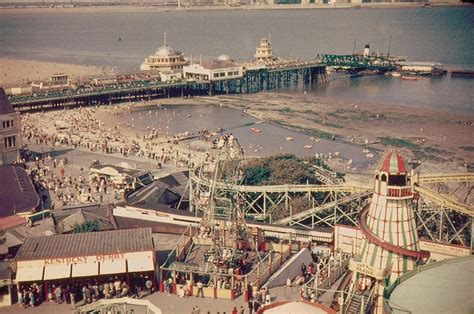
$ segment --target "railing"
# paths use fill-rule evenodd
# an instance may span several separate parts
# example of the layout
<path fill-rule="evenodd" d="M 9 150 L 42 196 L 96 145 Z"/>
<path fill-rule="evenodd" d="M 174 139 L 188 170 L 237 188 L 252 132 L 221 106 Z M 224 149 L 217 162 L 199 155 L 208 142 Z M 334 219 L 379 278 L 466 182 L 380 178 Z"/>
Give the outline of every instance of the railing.
<path fill-rule="evenodd" d="M 319 296 L 321 291 L 324 291 L 328 289 L 347 271 L 350 259 L 351 258 L 344 258 L 340 266 L 332 268 L 329 263 L 322 268 L 319 273 L 318 273 L 305 284 L 303 286 L 305 290 L 314 291 L 317 298 Z M 319 274 L 324 271 L 329 275 L 319 283 Z"/>
<path fill-rule="evenodd" d="M 398 187 L 388 186 L 387 189 L 387 197 L 390 198 L 392 197 L 397 198 L 409 198 L 413 196 L 412 188 L 410 187 Z"/>

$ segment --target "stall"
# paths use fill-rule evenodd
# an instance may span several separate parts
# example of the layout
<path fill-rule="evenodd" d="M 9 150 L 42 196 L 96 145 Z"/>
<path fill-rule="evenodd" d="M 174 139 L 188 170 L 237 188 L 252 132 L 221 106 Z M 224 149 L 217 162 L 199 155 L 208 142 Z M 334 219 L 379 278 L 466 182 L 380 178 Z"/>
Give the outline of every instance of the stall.
<path fill-rule="evenodd" d="M 70 234 L 28 238 L 20 249 L 15 259 L 16 269 L 16 279 L 18 287 L 35 284 L 43 286 L 46 296 L 49 287 L 56 285 L 72 285 L 76 282 L 83 284 L 89 282 L 100 283 L 109 281 L 113 278 L 121 278 L 132 290 L 137 283 L 135 277 L 149 278 L 155 282 L 156 275 L 155 268 L 156 261 L 155 256 L 155 250 L 152 238 L 151 228 L 138 228 L 134 229 L 117 230 L 87 233 Z"/>

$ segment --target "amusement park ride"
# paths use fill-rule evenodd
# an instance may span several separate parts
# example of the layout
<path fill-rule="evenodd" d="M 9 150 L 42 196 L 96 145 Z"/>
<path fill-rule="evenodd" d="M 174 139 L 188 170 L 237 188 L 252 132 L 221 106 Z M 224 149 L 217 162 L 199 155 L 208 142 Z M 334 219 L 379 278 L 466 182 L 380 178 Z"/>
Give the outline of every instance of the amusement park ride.
<path fill-rule="evenodd" d="M 294 252 L 292 243 L 306 244 L 312 242 L 331 244 L 336 248 L 337 230 L 347 228 L 359 234 L 352 239 L 358 243 L 350 252 L 345 252 L 347 259 L 345 275 L 346 287 L 339 292 L 344 295 L 339 302 L 349 313 L 362 311 L 368 303 L 373 304 L 375 313 L 383 313 L 386 293 L 395 287 L 400 277 L 440 255 L 435 249 L 472 254 L 472 234 L 474 211 L 471 199 L 473 173 L 422 175 L 409 168 L 408 159 L 402 152 L 391 150 L 384 152 L 375 172 L 373 189 L 347 185 L 332 172 L 317 166 L 313 166 L 321 185 L 289 185 L 249 186 L 243 185 L 243 151 L 237 139 L 230 134 L 215 140 L 204 161 L 191 171 L 188 184 L 190 209 L 196 216 L 187 218 L 188 228 L 175 251 L 161 267 L 162 278 L 171 278 L 178 288 L 183 277 L 189 282 L 206 281 L 205 296 L 231 298 L 248 293 L 244 287 L 260 287 Z M 311 207 L 299 212 L 293 212 L 293 199 L 307 197 Z M 288 217 L 272 219 L 274 212 L 283 208 Z M 219 290 L 224 285 L 230 289 Z"/>
<path fill-rule="evenodd" d="M 190 179 L 188 185 L 190 210 L 197 213 L 202 207 L 202 202 L 208 198 L 212 189 L 214 197 L 219 198 L 228 194 L 232 194 L 245 217 L 274 225 L 291 226 L 302 229 L 314 230 L 320 227 L 333 227 L 337 224 L 343 224 L 357 226 L 360 209 L 366 205 L 374 192 L 371 188 L 346 184 L 332 172 L 315 165 L 312 165 L 321 184 L 296 184 L 253 186 L 239 184 L 235 181 L 204 175 L 205 169 L 210 166 L 205 163 L 190 171 Z M 421 174 L 413 169 L 409 172 L 410 182 L 410 188 L 413 192 L 413 199 L 411 203 L 416 219 L 416 227 L 420 237 L 443 243 L 474 247 L 471 237 L 474 213 L 471 194 L 473 189 L 474 174 L 469 172 L 463 173 Z M 308 209 L 297 213 L 293 211 L 293 201 L 300 196 L 306 197 L 311 205 Z M 282 207 L 287 216 L 279 219 L 272 219 L 276 210 Z M 235 155 L 232 163 L 240 166 L 244 155 Z M 216 205 L 217 215 L 226 213 L 225 207 Z"/>

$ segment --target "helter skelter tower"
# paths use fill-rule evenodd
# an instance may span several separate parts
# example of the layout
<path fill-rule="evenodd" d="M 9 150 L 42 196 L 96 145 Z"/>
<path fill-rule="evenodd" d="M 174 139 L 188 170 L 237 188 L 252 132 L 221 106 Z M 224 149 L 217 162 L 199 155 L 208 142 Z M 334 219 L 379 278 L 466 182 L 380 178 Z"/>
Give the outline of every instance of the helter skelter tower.
<path fill-rule="evenodd" d="M 413 188 L 410 181 L 410 175 L 401 152 L 392 150 L 384 153 L 376 169 L 375 174 L 374 192 L 370 203 L 359 214 L 359 229 L 363 235 L 359 254 L 350 263 L 350 268 L 354 273 L 351 290 L 356 293 L 363 294 L 365 289 L 367 294 L 368 290 L 373 287 L 375 309 L 374 313 L 383 313 L 383 291 L 392 285 L 399 276 L 414 269 L 416 265 L 429 258 L 429 253 L 420 250 L 414 213 L 411 205 L 413 197 Z"/>

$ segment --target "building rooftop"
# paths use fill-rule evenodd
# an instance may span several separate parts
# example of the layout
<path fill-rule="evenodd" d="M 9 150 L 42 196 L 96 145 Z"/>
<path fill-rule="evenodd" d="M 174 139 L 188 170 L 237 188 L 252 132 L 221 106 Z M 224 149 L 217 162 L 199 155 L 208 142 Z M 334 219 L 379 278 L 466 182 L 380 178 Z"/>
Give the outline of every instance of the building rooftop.
<path fill-rule="evenodd" d="M 203 68 L 211 70 L 229 68 L 239 66 L 234 62 L 229 60 L 225 60 L 214 59 L 210 60 L 203 60 L 199 63 Z"/>
<path fill-rule="evenodd" d="M 393 310 L 393 313 L 471 313 L 474 308 L 474 303 L 472 283 L 474 282 L 474 256 L 469 256 L 440 262 L 434 267 L 416 274 L 397 286 L 391 295 L 389 303 Z"/>
<path fill-rule="evenodd" d="M 378 168 L 380 172 L 386 172 L 390 174 L 406 174 L 407 170 L 404 159 L 400 151 L 392 150 L 385 152 L 383 156 L 380 160 Z"/>
<path fill-rule="evenodd" d="M 5 91 L 1 86 L 0 89 L 0 115 L 14 113 L 15 111 L 9 101 Z"/>
<path fill-rule="evenodd" d="M 178 172 L 156 180 L 152 183 L 128 196 L 127 201 L 128 205 L 143 206 L 146 208 L 160 208 L 165 209 L 171 207 L 177 207 L 182 197 L 185 193 L 186 186 L 189 176 L 188 172 Z"/>
<path fill-rule="evenodd" d="M 34 186 L 25 170 L 19 166 L 7 165 L 2 165 L 0 168 L 0 213 L 0 217 L 4 217 L 23 212 L 28 212 L 37 207 L 40 201 Z"/>
<path fill-rule="evenodd" d="M 74 231 L 75 225 L 80 225 L 86 222 L 98 221 L 99 229 L 101 231 L 114 229 L 114 226 L 107 212 L 109 210 L 106 208 L 101 208 L 83 209 L 81 208 L 61 220 L 57 225 L 57 230 L 60 234 Z M 57 214 L 55 217 L 58 218 Z"/>
<path fill-rule="evenodd" d="M 154 250 L 151 228 L 138 228 L 134 229 L 129 229 L 105 231 L 85 233 L 70 234 L 28 238 L 18 252 L 15 259 L 18 261 L 75 256 L 87 256 L 99 254 L 109 254 L 146 251 Z"/>
<path fill-rule="evenodd" d="M 158 48 L 155 52 L 154 56 L 162 57 L 166 57 L 179 55 L 182 53 L 178 52 L 177 52 L 172 48 L 171 47 L 166 45 L 167 46 L 162 46 Z"/>

